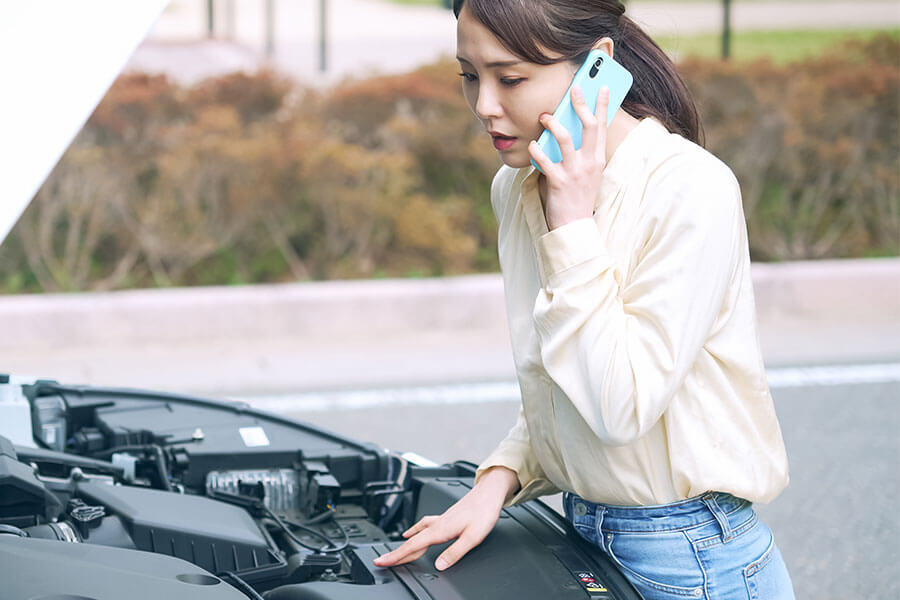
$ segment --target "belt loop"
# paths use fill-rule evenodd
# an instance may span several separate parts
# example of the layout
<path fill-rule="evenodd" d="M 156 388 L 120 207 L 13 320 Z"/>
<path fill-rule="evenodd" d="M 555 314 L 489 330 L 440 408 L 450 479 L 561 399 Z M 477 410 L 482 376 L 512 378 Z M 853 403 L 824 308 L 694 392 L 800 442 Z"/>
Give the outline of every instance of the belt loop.
<path fill-rule="evenodd" d="M 606 508 L 604 505 L 599 505 L 595 504 L 595 529 L 600 547 L 604 548 L 604 535 L 602 531 L 602 527 Z"/>
<path fill-rule="evenodd" d="M 722 531 L 722 539 L 723 543 L 730 541 L 733 536 L 732 530 L 726 514 L 720 506 L 719 506 L 713 493 L 708 492 L 701 497 L 701 499 L 711 512 L 717 521 Z"/>

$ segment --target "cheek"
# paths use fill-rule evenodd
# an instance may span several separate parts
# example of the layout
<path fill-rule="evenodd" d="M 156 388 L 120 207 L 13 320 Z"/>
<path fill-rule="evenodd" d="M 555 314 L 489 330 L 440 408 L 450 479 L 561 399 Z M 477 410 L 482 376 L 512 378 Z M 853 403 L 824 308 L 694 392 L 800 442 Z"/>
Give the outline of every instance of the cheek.
<path fill-rule="evenodd" d="M 464 83 L 462 87 L 463 95 L 469 107 L 473 114 L 477 117 L 477 113 L 475 111 L 475 107 L 478 99 L 477 90 L 477 86 L 467 85 Z"/>
<path fill-rule="evenodd" d="M 523 106 L 518 110 L 515 118 L 522 136 L 532 139 L 537 139 L 544 129 L 538 120 L 541 112 L 551 112 L 541 105 L 533 104 Z"/>

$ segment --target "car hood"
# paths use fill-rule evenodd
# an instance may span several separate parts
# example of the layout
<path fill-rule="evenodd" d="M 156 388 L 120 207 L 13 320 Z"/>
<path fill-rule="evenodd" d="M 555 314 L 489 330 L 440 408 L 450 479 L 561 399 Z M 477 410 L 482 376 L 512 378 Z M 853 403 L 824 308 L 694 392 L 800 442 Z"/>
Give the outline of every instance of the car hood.
<path fill-rule="evenodd" d="M 65 0 L 6 0 L 0 4 L 0 64 L 4 91 L 0 100 L 0 237 L 1 243 L 121 70 L 139 43 L 144 39 L 169 0 L 91 0 L 84 2 Z"/>

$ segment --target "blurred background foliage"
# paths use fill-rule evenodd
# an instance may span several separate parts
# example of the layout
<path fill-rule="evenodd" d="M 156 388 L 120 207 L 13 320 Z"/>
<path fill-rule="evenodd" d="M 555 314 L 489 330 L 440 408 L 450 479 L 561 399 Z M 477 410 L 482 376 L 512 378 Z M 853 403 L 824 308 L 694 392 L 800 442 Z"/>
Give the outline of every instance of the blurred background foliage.
<path fill-rule="evenodd" d="M 299 88 L 271 72 L 229 75 L 183 89 L 161 76 L 134 74 L 120 76 L 46 182 L 13 231 L 0 256 L 0 291 L 5 293 L 119 289 L 137 287 L 233 284 L 342 278 L 445 275 L 497 270 L 495 223 L 489 201 L 490 182 L 500 162 L 484 131 L 472 116 L 461 95 L 454 61 L 445 61 L 402 75 L 347 82 L 325 91 Z M 753 259 L 766 261 L 897 255 L 900 250 L 900 81 L 898 36 L 885 34 L 847 41 L 837 50 L 787 63 L 766 59 L 725 62 L 709 58 L 686 58 L 679 65 L 699 105 L 710 150 L 732 167 L 741 183 Z"/>

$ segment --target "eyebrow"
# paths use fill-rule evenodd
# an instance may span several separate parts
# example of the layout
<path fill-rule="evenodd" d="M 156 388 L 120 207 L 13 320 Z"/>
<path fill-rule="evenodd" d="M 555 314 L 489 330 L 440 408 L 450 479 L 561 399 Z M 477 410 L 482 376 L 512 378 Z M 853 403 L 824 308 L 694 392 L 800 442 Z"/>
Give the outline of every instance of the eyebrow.
<path fill-rule="evenodd" d="M 486 63 L 486 67 L 490 68 L 514 66 L 523 62 L 525 62 L 521 60 L 509 60 L 505 61 L 497 61 Z M 465 62 L 469 64 L 473 64 L 463 57 L 457 56 L 456 59 L 461 62 Z"/>

